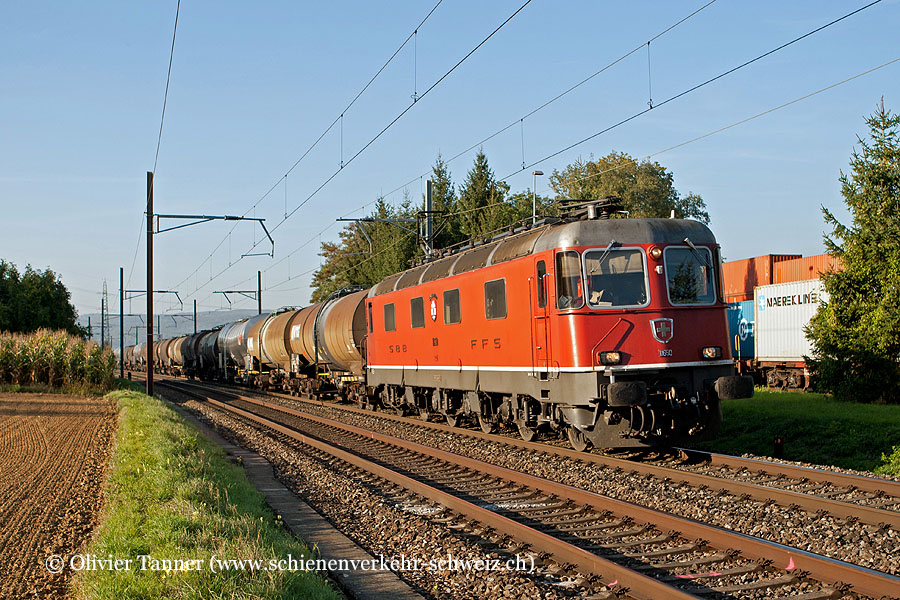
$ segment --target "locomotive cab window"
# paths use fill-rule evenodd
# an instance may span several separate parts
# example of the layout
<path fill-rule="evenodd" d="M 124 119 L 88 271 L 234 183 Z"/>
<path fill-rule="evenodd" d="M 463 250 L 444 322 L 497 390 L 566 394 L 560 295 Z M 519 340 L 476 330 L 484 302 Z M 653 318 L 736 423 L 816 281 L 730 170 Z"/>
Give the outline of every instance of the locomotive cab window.
<path fill-rule="evenodd" d="M 396 331 L 395 306 L 393 303 L 389 303 L 384 305 L 384 325 L 385 331 Z"/>
<path fill-rule="evenodd" d="M 444 324 L 457 324 L 461 322 L 460 294 L 458 289 L 456 289 L 443 291 L 444 319 Z"/>
<path fill-rule="evenodd" d="M 484 286 L 485 308 L 485 315 L 488 320 L 499 319 L 504 319 L 507 315 L 506 293 L 505 278 L 497 280 L 486 282 Z"/>
<path fill-rule="evenodd" d="M 643 253 L 638 249 L 631 249 L 594 250 L 586 251 L 584 255 L 585 274 L 588 287 L 587 299 L 589 307 L 597 309 L 646 305 L 648 301 L 646 272 Z"/>
<path fill-rule="evenodd" d="M 713 261 L 709 249 L 705 247 L 669 247 L 664 250 L 664 257 L 667 287 L 670 303 L 674 305 L 686 305 L 690 304 L 701 305 L 714 304 L 716 300 L 716 289 L 713 272 Z"/>
<path fill-rule="evenodd" d="M 368 312 L 368 333 L 373 333 L 373 310 L 371 301 L 367 304 Z"/>
<path fill-rule="evenodd" d="M 424 303 L 424 297 L 417 297 L 410 300 L 411 328 L 424 328 L 425 324 Z"/>
<path fill-rule="evenodd" d="M 580 255 L 575 251 L 561 251 L 556 254 L 557 288 L 557 308 L 562 309 L 576 309 L 584 306 L 583 288 Z"/>

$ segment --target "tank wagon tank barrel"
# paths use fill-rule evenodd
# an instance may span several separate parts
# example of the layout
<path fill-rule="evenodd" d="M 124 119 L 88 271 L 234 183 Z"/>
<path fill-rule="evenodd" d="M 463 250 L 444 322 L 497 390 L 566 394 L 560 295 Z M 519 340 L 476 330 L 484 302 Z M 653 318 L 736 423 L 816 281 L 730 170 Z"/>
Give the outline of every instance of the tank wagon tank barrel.
<path fill-rule="evenodd" d="M 361 290 L 336 298 L 327 303 L 318 318 L 316 336 L 320 360 L 338 370 L 350 372 L 358 375 L 362 374 L 362 360 L 361 349 L 366 332 L 365 305 L 368 290 Z"/>

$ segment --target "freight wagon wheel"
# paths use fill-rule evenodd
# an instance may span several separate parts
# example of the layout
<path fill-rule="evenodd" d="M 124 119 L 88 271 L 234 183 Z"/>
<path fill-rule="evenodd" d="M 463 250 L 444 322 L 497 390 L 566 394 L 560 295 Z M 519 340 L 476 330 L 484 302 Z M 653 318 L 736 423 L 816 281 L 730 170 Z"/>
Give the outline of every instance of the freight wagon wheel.
<path fill-rule="evenodd" d="M 571 447 L 575 450 L 580 452 L 585 451 L 589 448 L 590 442 L 585 434 L 585 433 L 573 426 L 570 425 L 566 428 L 567 432 L 567 436 Z"/>
<path fill-rule="evenodd" d="M 427 423 L 430 419 L 433 413 L 429 409 L 425 408 L 419 408 L 418 413 L 419 418 Z"/>
<path fill-rule="evenodd" d="M 520 436 L 524 441 L 529 442 L 533 441 L 537 436 L 538 433 L 536 428 L 533 428 L 522 424 L 518 424 L 518 429 Z"/>
<path fill-rule="evenodd" d="M 450 427 L 456 427 L 459 425 L 459 421 L 460 417 L 456 414 L 445 414 L 445 416 L 447 423 Z"/>
<path fill-rule="evenodd" d="M 479 414 L 478 420 L 481 430 L 485 433 L 492 433 L 496 431 L 496 423 L 495 423 L 484 416 Z"/>

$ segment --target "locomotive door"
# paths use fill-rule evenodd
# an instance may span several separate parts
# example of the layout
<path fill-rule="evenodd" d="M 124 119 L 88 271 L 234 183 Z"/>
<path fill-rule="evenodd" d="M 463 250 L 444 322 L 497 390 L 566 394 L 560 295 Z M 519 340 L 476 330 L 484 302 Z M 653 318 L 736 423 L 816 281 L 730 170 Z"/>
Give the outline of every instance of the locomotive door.
<path fill-rule="evenodd" d="M 530 279 L 530 292 L 532 320 L 532 341 L 533 375 L 538 377 L 540 370 L 546 373 L 549 369 L 551 353 L 550 352 L 549 312 L 548 275 L 545 260 L 538 260 L 535 264 L 534 275 Z"/>

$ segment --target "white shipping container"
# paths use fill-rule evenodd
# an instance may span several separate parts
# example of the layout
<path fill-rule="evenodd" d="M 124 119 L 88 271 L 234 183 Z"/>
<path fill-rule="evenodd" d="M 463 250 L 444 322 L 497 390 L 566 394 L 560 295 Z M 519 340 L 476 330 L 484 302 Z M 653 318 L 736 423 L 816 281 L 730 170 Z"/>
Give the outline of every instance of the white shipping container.
<path fill-rule="evenodd" d="M 754 291 L 754 302 L 756 349 L 756 361 L 761 362 L 803 362 L 803 356 L 811 355 L 811 346 L 803 331 L 816 312 L 820 303 L 829 301 L 819 279 L 767 285 L 756 287 Z"/>

